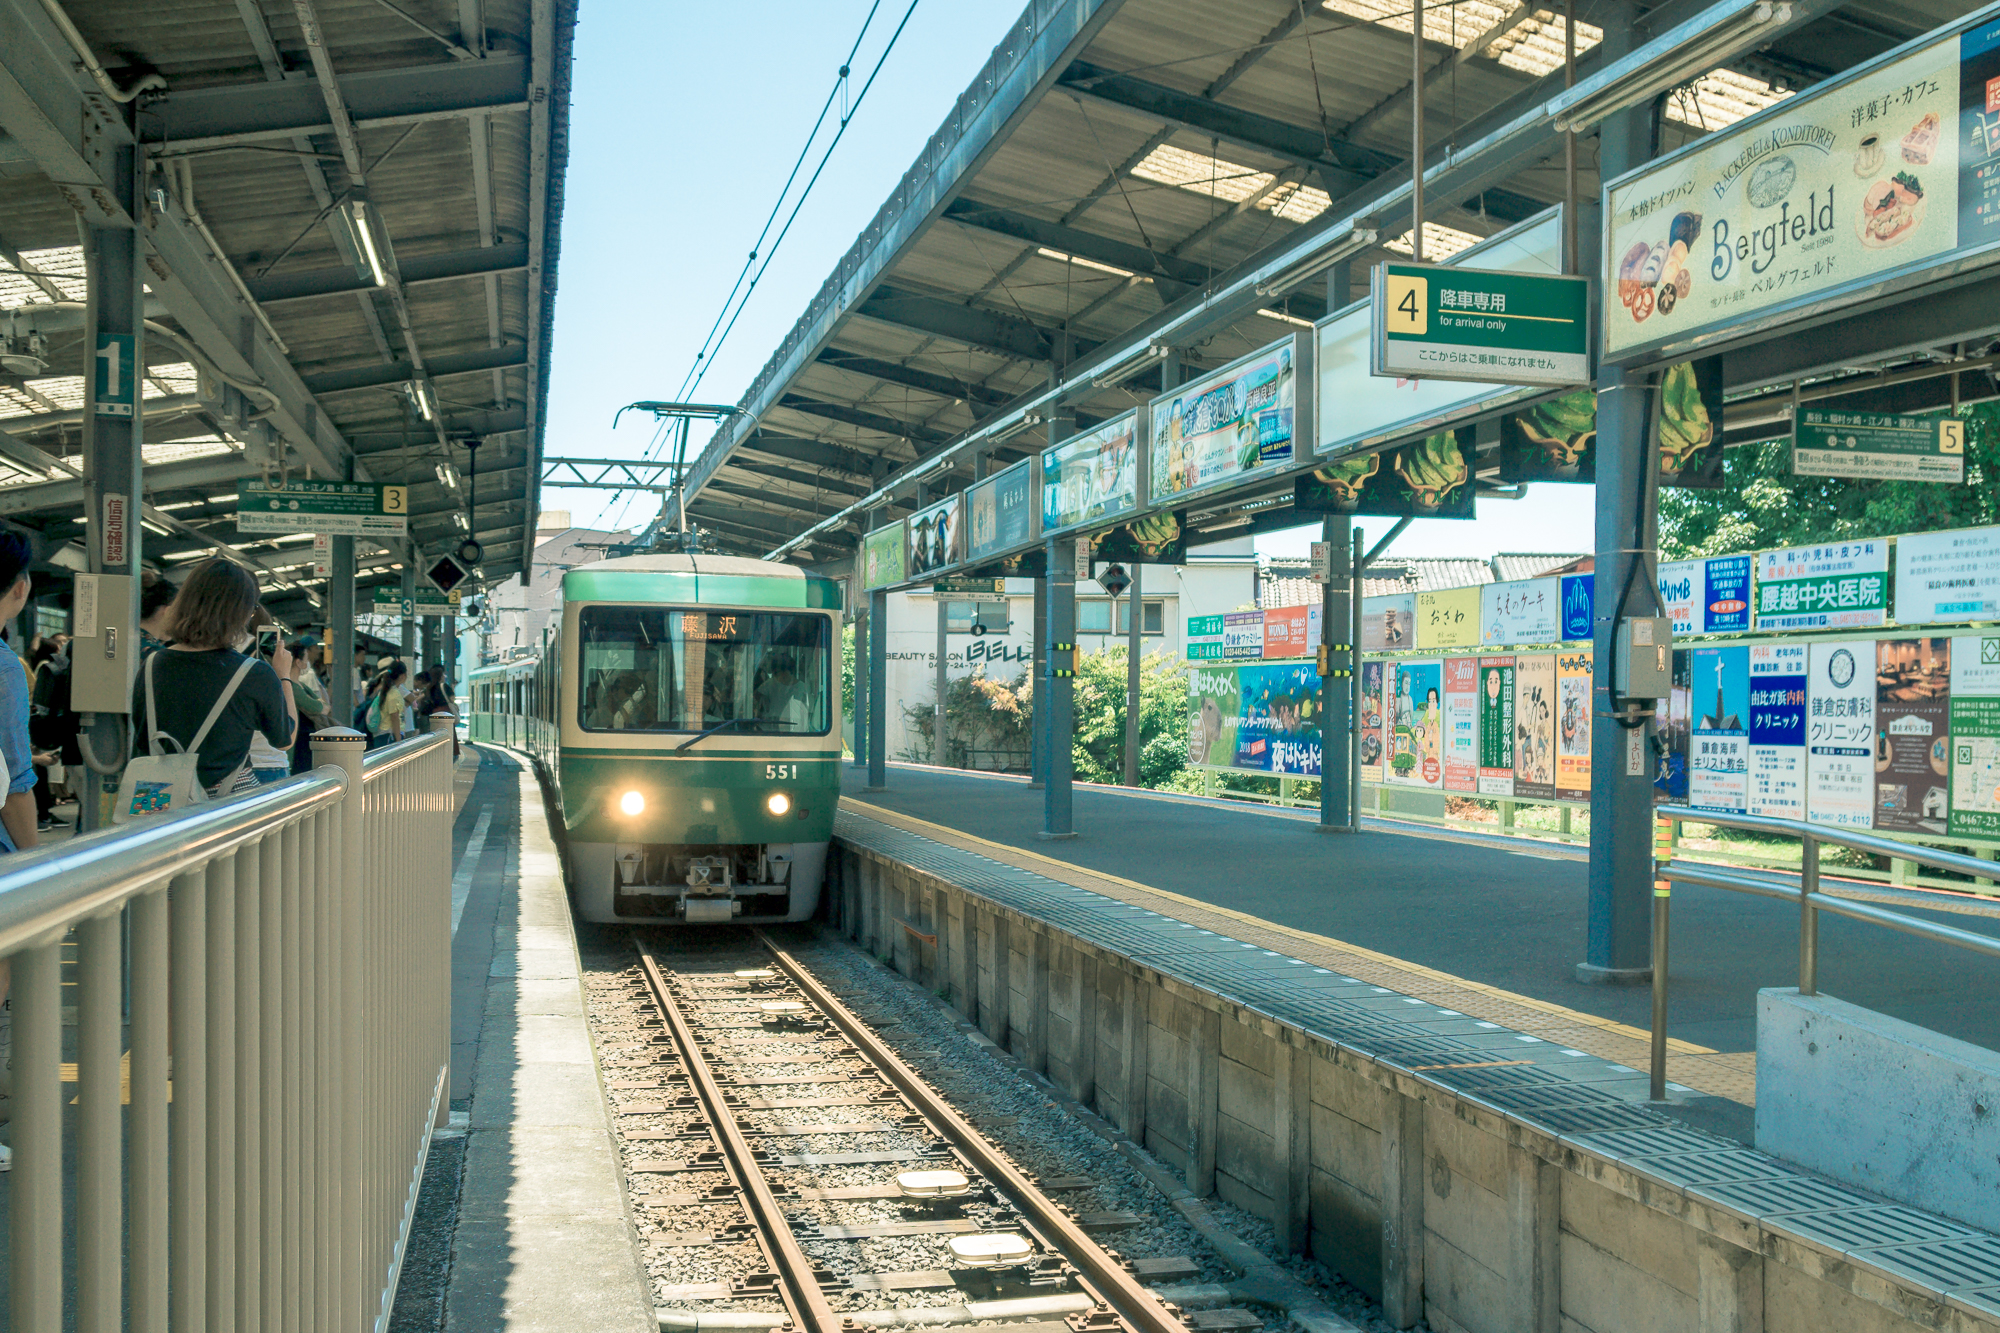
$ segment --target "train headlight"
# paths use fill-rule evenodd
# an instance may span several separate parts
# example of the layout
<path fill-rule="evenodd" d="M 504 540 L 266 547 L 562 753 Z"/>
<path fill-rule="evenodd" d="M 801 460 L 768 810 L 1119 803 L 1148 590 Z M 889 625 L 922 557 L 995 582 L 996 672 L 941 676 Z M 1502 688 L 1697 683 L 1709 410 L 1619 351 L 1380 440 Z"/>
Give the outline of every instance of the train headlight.
<path fill-rule="evenodd" d="M 788 813 L 792 804 L 790 797 L 786 794 L 781 792 L 774 792 L 768 796 L 766 802 L 767 810 L 774 816 L 782 817 Z"/>
<path fill-rule="evenodd" d="M 637 790 L 628 790 L 620 797 L 619 806 L 623 814 L 627 816 L 637 816 L 644 812 L 646 802 L 643 793 Z"/>

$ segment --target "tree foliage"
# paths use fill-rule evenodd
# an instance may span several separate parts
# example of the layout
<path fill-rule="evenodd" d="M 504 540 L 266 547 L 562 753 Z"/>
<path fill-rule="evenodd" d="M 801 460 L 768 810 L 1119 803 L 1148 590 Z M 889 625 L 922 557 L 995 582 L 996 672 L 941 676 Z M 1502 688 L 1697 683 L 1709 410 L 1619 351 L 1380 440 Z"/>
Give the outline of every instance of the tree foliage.
<path fill-rule="evenodd" d="M 1123 780 L 1128 673 L 1126 647 L 1117 646 L 1080 658 L 1075 683 L 1073 751 L 1074 774 L 1078 780 L 1116 784 Z M 1139 784 L 1151 788 L 1165 785 L 1186 766 L 1188 745 L 1188 697 L 1185 665 L 1165 654 L 1143 655 L 1140 663 Z"/>
<path fill-rule="evenodd" d="M 2000 522 L 2000 405 L 1986 403 L 1960 411 L 1967 421 L 1966 480 L 1962 486 L 1920 482 L 1872 481 L 1792 476 L 1788 440 L 1727 450 L 1723 486 L 1715 490 L 1664 489 L 1660 499 L 1660 546 L 1663 557 L 1674 558 L 1719 555 L 1854 537 L 1878 537 Z"/>
<path fill-rule="evenodd" d="M 949 680 L 945 700 L 946 766 L 1026 768 L 1032 712 L 1032 682 L 1025 670 L 1010 681 L 988 679 L 982 666 L 970 675 Z M 912 762 L 931 763 L 934 757 L 935 689 L 920 701 L 904 705 L 904 716 L 914 736 L 902 757 Z M 976 750 L 983 762 L 974 765 L 967 762 Z"/>

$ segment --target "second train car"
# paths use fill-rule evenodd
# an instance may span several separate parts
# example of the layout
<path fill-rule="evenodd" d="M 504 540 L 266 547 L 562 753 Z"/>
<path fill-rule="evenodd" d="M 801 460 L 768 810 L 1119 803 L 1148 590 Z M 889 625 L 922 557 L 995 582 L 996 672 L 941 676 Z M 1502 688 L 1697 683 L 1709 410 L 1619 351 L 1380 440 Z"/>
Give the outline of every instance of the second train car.
<path fill-rule="evenodd" d="M 647 555 L 595 562 L 564 573 L 558 626 L 537 656 L 471 672 L 471 736 L 525 749 L 546 769 L 563 819 L 569 884 L 578 911 L 587 921 L 668 924 L 767 923 L 807 919 L 816 909 L 840 786 L 840 586 L 784 564 L 709 555 Z"/>

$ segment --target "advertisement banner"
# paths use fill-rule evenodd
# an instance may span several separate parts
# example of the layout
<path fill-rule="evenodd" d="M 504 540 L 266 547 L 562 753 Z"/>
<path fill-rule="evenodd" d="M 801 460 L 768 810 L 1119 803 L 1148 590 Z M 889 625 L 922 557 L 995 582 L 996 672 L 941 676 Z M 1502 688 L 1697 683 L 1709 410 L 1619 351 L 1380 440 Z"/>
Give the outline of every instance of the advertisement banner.
<path fill-rule="evenodd" d="M 1297 378 L 1295 341 L 1288 338 L 1156 399 L 1150 404 L 1150 498 L 1162 502 L 1290 465 L 1295 457 Z"/>
<path fill-rule="evenodd" d="M 1563 642 L 1591 643 L 1594 638 L 1594 574 L 1584 574 L 1560 576 L 1560 591 L 1561 613 L 1560 637 Z"/>
<path fill-rule="evenodd" d="M 1481 796 L 1512 797 L 1515 791 L 1515 659 L 1511 656 L 1488 656 L 1477 659 L 1479 676 L 1477 701 L 1479 736 L 1477 791 Z"/>
<path fill-rule="evenodd" d="M 1555 656 L 1548 653 L 1515 656 L 1515 712 L 1514 796 L 1531 800 L 1553 800 L 1555 792 Z"/>
<path fill-rule="evenodd" d="M 1219 615 L 1188 617 L 1185 641 L 1185 656 L 1190 661 L 1218 660 L 1224 658 L 1224 618 Z"/>
<path fill-rule="evenodd" d="M 1228 612 L 1222 618 L 1222 656 L 1228 659 L 1264 657 L 1264 613 L 1260 611 Z"/>
<path fill-rule="evenodd" d="M 1896 541 L 1895 621 L 1907 625 L 2000 619 L 2000 526 L 1901 536 Z"/>
<path fill-rule="evenodd" d="M 1443 786 L 1446 791 L 1471 793 L 1477 790 L 1480 749 L 1479 716 L 1479 664 L 1476 658 L 1460 657 L 1444 659 Z"/>
<path fill-rule="evenodd" d="M 904 582 L 907 577 L 907 559 L 906 530 L 903 523 L 897 522 L 863 536 L 861 547 L 863 589 L 872 589 L 890 586 Z"/>
<path fill-rule="evenodd" d="M 909 541 L 909 574 L 917 577 L 960 563 L 962 531 L 961 508 L 962 494 L 955 494 L 915 512 L 908 519 Z"/>
<path fill-rule="evenodd" d="M 1479 644 L 1480 588 L 1472 587 L 1417 592 L 1416 597 L 1417 627 L 1415 647 L 1424 650 L 1460 647 L 1475 647 Z"/>
<path fill-rule="evenodd" d="M 1887 612 L 1888 540 L 1876 537 L 1764 552 L 1758 554 L 1755 627 L 1758 631 L 1871 628 L 1884 625 Z"/>
<path fill-rule="evenodd" d="M 1136 412 L 1128 412 L 1042 452 L 1042 530 L 1048 534 L 1128 513 L 1138 505 L 1138 429 Z"/>
<path fill-rule="evenodd" d="M 1964 636 L 1954 640 L 1950 689 L 1950 794 L 1947 833 L 1951 836 L 2000 838 L 2000 636 Z"/>
<path fill-rule="evenodd" d="M 1387 728 L 1386 782 L 1435 789 L 1443 784 L 1442 733 L 1444 724 L 1442 698 L 1442 663 L 1435 660 L 1406 660 L 1389 663 L 1391 712 Z"/>
<path fill-rule="evenodd" d="M 1388 664 L 1379 660 L 1364 662 L 1360 669 L 1361 688 L 1360 719 L 1360 779 L 1365 782 L 1381 782 L 1383 778 L 1384 683 Z"/>
<path fill-rule="evenodd" d="M 1807 821 L 1815 825 L 1866 830 L 1872 827 L 1876 741 L 1875 713 L 1876 683 L 1870 667 L 1874 659 L 1874 645 L 1867 641 L 1809 643 L 1806 732 L 1807 756 Z"/>
<path fill-rule="evenodd" d="M 1826 310 L 1842 290 L 1941 258 L 1960 246 L 1986 243 L 1978 215 L 1960 219 L 1960 144 L 1972 143 L 1968 185 L 1983 189 L 1976 165 L 1991 155 L 1990 142 L 1960 134 L 1960 40 L 1956 35 L 1855 77 L 1830 81 L 1738 126 L 1707 135 L 1689 149 L 1614 185 L 1608 192 L 1609 236 L 1603 317 L 1605 355 L 1615 360 L 1645 347 L 1682 343 L 1701 333 L 1768 321 L 1803 301 Z"/>
<path fill-rule="evenodd" d="M 1155 512 L 1096 534 L 1093 538 L 1094 555 L 1100 565 L 1108 562 L 1178 564 L 1185 559 L 1187 547 L 1185 511 L 1177 512 Z"/>
<path fill-rule="evenodd" d="M 1492 583 L 1480 587 L 1480 643 L 1487 646 L 1555 644 L 1561 636 L 1561 582 L 1556 576 L 1538 579 Z"/>
<path fill-rule="evenodd" d="M 1189 669 L 1189 763 L 1197 767 L 1230 768 L 1234 766 L 1237 741 L 1237 726 L 1241 710 L 1237 673 L 1234 666 L 1212 666 Z"/>
<path fill-rule="evenodd" d="M 1803 821 L 1806 817 L 1806 710 L 1808 651 L 1806 644 L 1758 644 L 1749 646 L 1748 787 L 1748 814 Z"/>
<path fill-rule="evenodd" d="M 1685 649 L 1675 649 L 1672 654 L 1670 691 L 1664 717 L 1656 719 L 1656 732 L 1662 743 L 1663 752 L 1658 757 L 1655 770 L 1654 803 L 1685 803 L 1688 795 L 1688 769 L 1692 724 L 1690 653 Z"/>
<path fill-rule="evenodd" d="M 1671 618 L 1675 637 L 1694 634 L 1746 632 L 1751 626 L 1751 557 L 1746 554 L 1709 559 L 1666 562 L 1657 565 L 1662 613 Z"/>
<path fill-rule="evenodd" d="M 1415 647 L 1416 592 L 1364 597 L 1362 607 L 1361 647 L 1363 651 L 1400 651 Z"/>
<path fill-rule="evenodd" d="M 1587 802 L 1590 794 L 1592 727 L 1590 702 L 1592 683 L 1592 652 L 1583 651 L 1558 654 L 1556 660 L 1558 716 L 1555 783 L 1555 797 L 1560 800 Z"/>
<path fill-rule="evenodd" d="M 1711 357 L 1700 361 L 1676 363 L 1665 370 L 1658 399 L 1659 485 L 1673 487 L 1715 489 L 1723 485 L 1723 378 L 1721 358 Z"/>
<path fill-rule="evenodd" d="M 1876 641 L 1876 686 L 1875 829 L 1884 831 L 1943 834 L 1947 831 L 1950 758 L 1950 727 L 1951 639 L 1942 637 L 1910 639 L 1885 639 Z"/>
<path fill-rule="evenodd" d="M 1691 653 L 1691 689 L 1694 714 L 1688 773 L 1688 804 L 1694 808 L 1745 814 L 1748 806 L 1748 718 L 1751 706 L 1747 648 L 1743 646 L 1695 648 Z"/>
<path fill-rule="evenodd" d="M 1534 482 L 1593 483 L 1595 479 L 1596 391 L 1582 388 L 1504 418 L 1501 425 L 1500 480 L 1509 483 Z"/>
<path fill-rule="evenodd" d="M 1313 664 L 1243 666 L 1237 668 L 1240 704 L 1234 768 L 1286 776 L 1319 777 L 1321 760 L 1321 735 L 1316 713 L 1321 681 Z"/>
<path fill-rule="evenodd" d="M 1434 435 L 1418 443 L 1383 452 L 1347 455 L 1294 480 L 1294 509 L 1302 515 L 1353 515 L 1471 520 L 1475 516 L 1474 443 L 1470 427 L 1457 432 Z"/>
<path fill-rule="evenodd" d="M 972 486 L 968 498 L 969 518 L 965 558 L 969 561 L 979 560 L 1028 541 L 1033 537 L 1032 460 L 1025 460 Z"/>
<path fill-rule="evenodd" d="M 1317 656 L 1317 649 L 1321 639 L 1322 607 L 1317 605 L 1299 606 L 1267 609 L 1264 613 L 1263 657 L 1267 659 L 1293 659 Z"/>

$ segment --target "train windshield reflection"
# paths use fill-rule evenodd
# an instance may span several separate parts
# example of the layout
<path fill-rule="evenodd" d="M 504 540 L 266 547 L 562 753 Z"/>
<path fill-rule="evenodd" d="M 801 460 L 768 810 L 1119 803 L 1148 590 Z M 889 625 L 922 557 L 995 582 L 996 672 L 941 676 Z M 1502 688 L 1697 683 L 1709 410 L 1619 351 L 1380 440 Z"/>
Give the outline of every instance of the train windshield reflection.
<path fill-rule="evenodd" d="M 824 735 L 830 727 L 830 620 L 826 615 L 682 608 L 601 606 L 584 608 L 579 615 L 580 657 L 579 723 L 586 731 L 701 731 L 728 722 L 738 731 L 798 735 Z"/>

